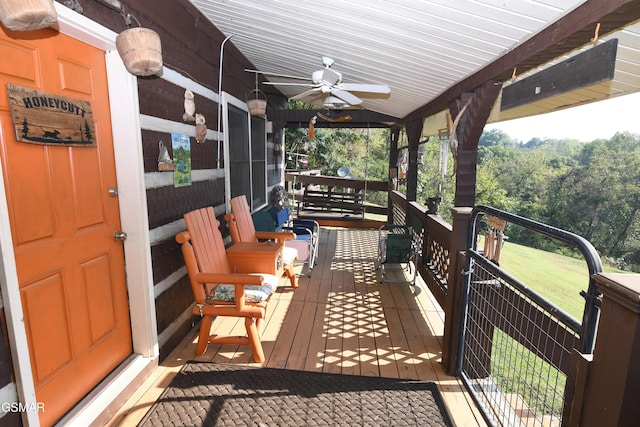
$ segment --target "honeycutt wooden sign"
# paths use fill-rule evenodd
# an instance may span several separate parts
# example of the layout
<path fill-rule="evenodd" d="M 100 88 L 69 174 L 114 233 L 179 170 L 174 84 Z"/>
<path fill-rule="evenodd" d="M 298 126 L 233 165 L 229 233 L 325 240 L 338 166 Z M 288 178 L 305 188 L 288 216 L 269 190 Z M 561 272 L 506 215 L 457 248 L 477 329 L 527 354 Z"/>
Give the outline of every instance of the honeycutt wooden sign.
<path fill-rule="evenodd" d="M 7 89 L 16 136 L 16 140 L 30 143 L 58 145 L 91 146 L 96 146 L 96 137 L 91 103 L 85 100 L 75 99 L 38 91 L 13 85 L 7 83 Z"/>

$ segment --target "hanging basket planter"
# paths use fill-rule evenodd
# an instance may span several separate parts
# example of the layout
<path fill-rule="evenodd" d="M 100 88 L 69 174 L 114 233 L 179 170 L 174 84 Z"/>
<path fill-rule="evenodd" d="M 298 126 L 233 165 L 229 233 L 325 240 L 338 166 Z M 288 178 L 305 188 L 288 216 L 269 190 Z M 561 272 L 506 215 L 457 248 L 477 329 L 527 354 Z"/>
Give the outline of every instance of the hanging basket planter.
<path fill-rule="evenodd" d="M 259 90 L 254 90 L 249 94 L 255 93 L 257 98 L 249 99 L 247 101 L 247 105 L 251 116 L 261 117 L 264 118 L 266 114 L 266 109 L 267 101 L 265 96 L 265 99 L 261 99 L 258 97 L 261 93 L 263 97 L 264 94 Z"/>
<path fill-rule="evenodd" d="M 116 47 L 121 57 L 128 72 L 137 76 L 147 76 L 159 73 L 162 69 L 163 64 L 160 37 L 156 32 L 147 28 L 136 27 L 125 30 L 116 37 Z"/>
<path fill-rule="evenodd" d="M 32 31 L 48 27 L 56 23 L 58 17 L 52 0 L 2 0 L 0 3 L 0 19 L 5 27 L 11 30 L 20 31 Z"/>

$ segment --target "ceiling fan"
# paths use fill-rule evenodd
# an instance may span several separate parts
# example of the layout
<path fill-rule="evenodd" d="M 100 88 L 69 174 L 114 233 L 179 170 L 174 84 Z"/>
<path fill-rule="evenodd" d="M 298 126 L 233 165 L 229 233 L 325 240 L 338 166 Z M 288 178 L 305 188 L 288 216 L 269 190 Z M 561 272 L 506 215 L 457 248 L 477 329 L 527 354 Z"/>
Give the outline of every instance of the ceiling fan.
<path fill-rule="evenodd" d="M 341 109 L 359 106 L 363 101 L 360 97 L 388 95 L 391 91 L 387 85 L 375 84 L 346 83 L 342 81 L 342 74 L 331 68 L 334 63 L 333 59 L 325 56 L 321 58 L 324 68 L 313 72 L 311 78 L 307 78 L 252 70 L 244 70 L 250 72 L 254 72 L 278 78 L 300 80 L 300 82 L 267 82 L 263 84 L 278 86 L 297 86 L 309 88 L 304 91 L 290 98 L 311 104 L 320 105 L 324 107 Z M 360 96 L 355 96 L 352 92 L 358 93 Z"/>

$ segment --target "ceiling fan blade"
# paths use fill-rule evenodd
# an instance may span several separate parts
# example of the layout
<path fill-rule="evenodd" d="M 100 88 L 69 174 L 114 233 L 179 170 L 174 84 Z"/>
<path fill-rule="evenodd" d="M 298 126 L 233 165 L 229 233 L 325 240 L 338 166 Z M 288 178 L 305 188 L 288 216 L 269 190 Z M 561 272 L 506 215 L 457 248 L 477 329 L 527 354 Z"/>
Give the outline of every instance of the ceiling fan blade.
<path fill-rule="evenodd" d="M 344 83 L 340 84 L 340 88 L 347 91 L 360 92 L 376 93 L 383 94 L 390 94 L 390 89 L 387 85 L 371 84 Z"/>
<path fill-rule="evenodd" d="M 313 87 L 317 87 L 317 85 L 312 83 L 307 83 L 299 82 L 301 83 L 289 82 L 272 82 L 267 81 L 262 83 L 266 85 L 283 86 L 294 86 Z"/>
<path fill-rule="evenodd" d="M 301 93 L 295 96 L 290 98 L 292 100 L 303 100 L 306 98 L 320 96 L 317 94 L 320 94 L 319 88 L 315 88 L 308 90 Z"/>
<path fill-rule="evenodd" d="M 339 89 L 332 89 L 331 92 L 332 95 L 343 100 L 345 102 L 350 105 L 358 105 L 362 103 L 362 99 L 361 99 L 347 91 Z"/>
<path fill-rule="evenodd" d="M 275 77 L 292 79 L 310 81 L 311 79 L 307 77 L 305 77 L 295 76 L 263 71 L 250 69 L 245 69 L 244 71 L 258 74 L 262 74 L 262 75 Z"/>

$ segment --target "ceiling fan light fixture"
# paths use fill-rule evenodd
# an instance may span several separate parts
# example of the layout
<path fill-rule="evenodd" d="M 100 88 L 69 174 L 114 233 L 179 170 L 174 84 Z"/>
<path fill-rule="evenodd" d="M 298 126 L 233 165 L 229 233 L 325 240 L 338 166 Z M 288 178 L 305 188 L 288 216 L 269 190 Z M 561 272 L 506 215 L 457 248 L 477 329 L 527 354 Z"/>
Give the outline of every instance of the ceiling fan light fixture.
<path fill-rule="evenodd" d="M 334 96 L 329 96 L 324 99 L 323 106 L 330 108 L 342 109 L 346 107 L 347 107 L 351 106 L 345 102 L 339 98 L 338 98 Z"/>

